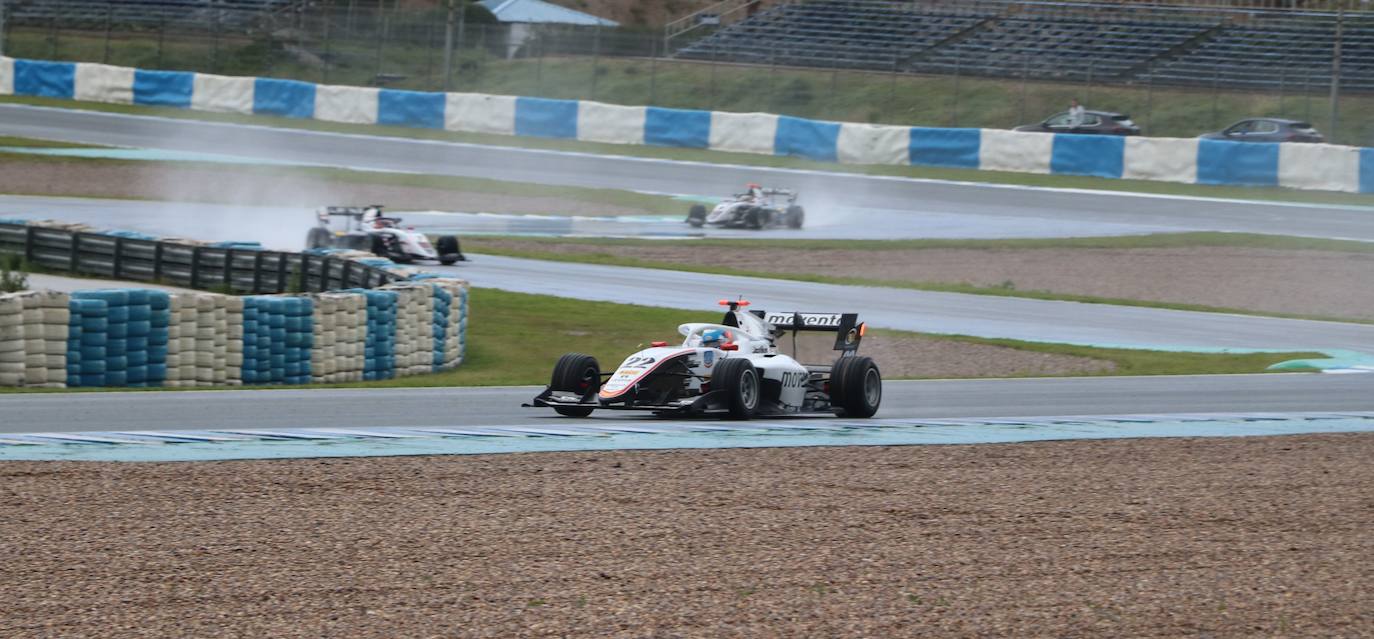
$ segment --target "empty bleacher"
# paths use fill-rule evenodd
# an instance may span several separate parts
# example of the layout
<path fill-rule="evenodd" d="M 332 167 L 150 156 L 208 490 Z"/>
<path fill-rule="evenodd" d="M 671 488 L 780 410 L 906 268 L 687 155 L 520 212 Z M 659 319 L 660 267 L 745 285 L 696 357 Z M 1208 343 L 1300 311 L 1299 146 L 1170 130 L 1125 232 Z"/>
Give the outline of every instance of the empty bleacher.
<path fill-rule="evenodd" d="M 212 27 L 217 24 L 231 26 L 246 24 L 264 15 L 302 4 L 299 0 L 7 0 L 9 21 L 17 25 L 43 25 L 57 21 L 66 26 L 117 24 L 173 24 Z"/>
<path fill-rule="evenodd" d="M 750 19 L 719 31 L 680 50 L 677 57 L 788 65 L 881 69 L 891 70 L 911 56 L 986 19 L 988 14 L 976 11 L 960 12 L 927 11 L 912 3 L 835 1 L 789 4 L 774 7 Z"/>
<path fill-rule="evenodd" d="M 1224 86 L 1260 89 L 1301 89 L 1305 87 L 1322 90 L 1328 86 L 1333 64 L 1335 25 L 1330 19 L 1318 20 L 1297 18 L 1281 19 L 1269 18 L 1228 25 L 1206 41 L 1181 55 L 1164 57 L 1154 63 L 1153 68 L 1139 71 L 1137 80 L 1173 84 L 1210 86 L 1214 83 Z M 1350 19 L 1345 23 L 1342 35 L 1342 84 L 1346 89 L 1374 90 L 1374 21 L 1367 19 Z"/>
<path fill-rule="evenodd" d="M 749 19 L 724 28 L 677 51 L 677 57 L 728 62 L 867 69 L 1081 81 L 1132 82 L 1270 89 L 1327 86 L 1331 71 L 1335 21 L 1331 14 L 1222 11 L 1154 5 L 978 0 L 966 3 L 853 0 L 817 0 L 777 5 Z M 1342 88 L 1374 91 L 1374 17 L 1356 14 L 1346 19 L 1342 35 Z"/>
<path fill-rule="evenodd" d="M 1135 68 L 1217 27 L 1217 21 L 1191 19 L 1165 20 L 1099 11 L 1094 15 L 1057 15 L 1045 12 L 1023 11 L 999 17 L 965 38 L 934 49 L 911 63 L 910 69 L 931 73 L 960 73 L 993 76 L 1020 76 L 1072 80 L 1096 79 L 1109 80 L 1126 74 Z"/>

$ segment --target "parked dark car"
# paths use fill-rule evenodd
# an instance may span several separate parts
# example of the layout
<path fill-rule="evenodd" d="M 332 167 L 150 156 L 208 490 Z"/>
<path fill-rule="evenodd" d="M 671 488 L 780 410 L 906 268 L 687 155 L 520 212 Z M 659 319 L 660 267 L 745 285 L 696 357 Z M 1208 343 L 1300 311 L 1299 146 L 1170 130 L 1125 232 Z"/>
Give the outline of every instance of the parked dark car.
<path fill-rule="evenodd" d="M 1013 130 L 1023 132 L 1039 132 L 1116 135 L 1141 135 L 1140 127 L 1131 121 L 1129 115 L 1111 112 L 1087 110 L 1082 121 L 1078 126 L 1072 126 L 1069 111 L 1064 111 L 1056 114 L 1037 124 L 1018 126 Z"/>
<path fill-rule="evenodd" d="M 1277 118 L 1252 118 L 1239 121 L 1219 132 L 1209 133 L 1199 136 L 1204 139 L 1255 142 L 1294 142 L 1323 143 L 1325 139 L 1309 122 Z"/>

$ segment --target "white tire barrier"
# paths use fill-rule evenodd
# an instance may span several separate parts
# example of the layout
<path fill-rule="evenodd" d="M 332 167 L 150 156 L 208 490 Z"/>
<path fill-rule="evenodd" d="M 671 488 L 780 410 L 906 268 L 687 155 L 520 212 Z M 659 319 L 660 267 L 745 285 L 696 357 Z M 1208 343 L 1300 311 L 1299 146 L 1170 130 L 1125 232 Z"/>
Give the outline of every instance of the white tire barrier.
<path fill-rule="evenodd" d="M 98 289 L 67 294 L 47 291 L 0 295 L 0 385 L 60 387 L 233 386 L 244 384 L 282 384 L 335 383 L 386 379 L 450 369 L 463 361 L 467 320 L 467 282 L 430 276 L 376 290 L 356 289 L 303 296 L 264 296 L 238 297 L 206 293 L 168 293 L 142 289 Z"/>

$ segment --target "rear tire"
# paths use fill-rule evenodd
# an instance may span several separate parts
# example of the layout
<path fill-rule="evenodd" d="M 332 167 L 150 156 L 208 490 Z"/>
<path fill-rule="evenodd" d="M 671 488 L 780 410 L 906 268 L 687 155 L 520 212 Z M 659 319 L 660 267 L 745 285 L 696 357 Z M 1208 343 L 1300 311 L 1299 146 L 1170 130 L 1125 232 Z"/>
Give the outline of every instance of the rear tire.
<path fill-rule="evenodd" d="M 314 227 L 309 230 L 306 241 L 306 248 L 310 249 L 325 248 L 331 246 L 331 239 L 330 234 L 326 229 L 319 227 Z"/>
<path fill-rule="evenodd" d="M 878 368 L 871 358 L 862 356 L 845 356 L 838 359 L 832 367 L 829 385 L 832 409 L 837 416 L 867 418 L 872 417 L 878 410 L 881 402 L 882 392 L 881 375 Z"/>
<path fill-rule="evenodd" d="M 788 228 L 794 229 L 798 229 L 802 228 L 805 217 L 805 212 L 803 208 L 799 206 L 792 206 L 787 209 L 786 218 L 786 224 Z"/>
<path fill-rule="evenodd" d="M 577 353 L 569 353 L 560 357 L 554 368 L 550 384 L 552 390 L 578 394 L 584 402 L 593 399 L 600 387 L 600 369 L 596 359 L 588 355 Z M 555 410 L 558 414 L 571 417 L 585 417 L 591 414 L 595 408 L 588 406 L 554 406 Z"/>
<path fill-rule="evenodd" d="M 690 207 L 686 222 L 691 226 L 698 229 L 704 225 L 706 218 L 706 210 L 703 204 L 695 204 Z"/>
<path fill-rule="evenodd" d="M 711 378 L 712 388 L 725 392 L 727 408 L 732 419 L 750 419 L 756 412 L 760 402 L 762 386 L 758 373 L 749 360 L 742 358 L 727 358 L 717 364 Z"/>

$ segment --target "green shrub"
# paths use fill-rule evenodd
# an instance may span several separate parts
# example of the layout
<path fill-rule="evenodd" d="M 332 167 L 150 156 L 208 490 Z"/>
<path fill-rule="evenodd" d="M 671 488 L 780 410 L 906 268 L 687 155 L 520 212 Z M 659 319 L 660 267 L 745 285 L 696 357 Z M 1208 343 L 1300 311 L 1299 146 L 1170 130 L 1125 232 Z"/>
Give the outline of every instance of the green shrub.
<path fill-rule="evenodd" d="M 0 253 L 0 292 L 13 292 L 27 289 L 27 269 L 23 257 L 19 255 L 6 253 Z"/>

